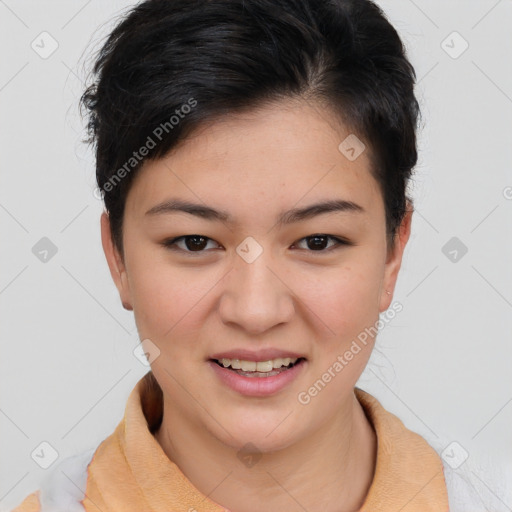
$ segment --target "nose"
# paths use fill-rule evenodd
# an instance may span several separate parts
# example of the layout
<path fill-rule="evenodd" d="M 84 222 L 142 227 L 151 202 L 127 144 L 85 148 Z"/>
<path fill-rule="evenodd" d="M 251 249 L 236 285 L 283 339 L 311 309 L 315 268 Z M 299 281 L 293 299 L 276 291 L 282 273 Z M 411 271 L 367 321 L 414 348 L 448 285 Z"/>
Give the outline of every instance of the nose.
<path fill-rule="evenodd" d="M 278 266 L 266 256 L 265 250 L 256 260 L 250 263 L 239 257 L 235 258 L 234 267 L 225 278 L 225 285 L 220 302 L 219 309 L 222 320 L 225 324 L 235 324 L 249 334 L 256 335 L 263 333 L 275 326 L 289 322 L 295 313 L 293 294 L 284 272 L 280 272 Z"/>

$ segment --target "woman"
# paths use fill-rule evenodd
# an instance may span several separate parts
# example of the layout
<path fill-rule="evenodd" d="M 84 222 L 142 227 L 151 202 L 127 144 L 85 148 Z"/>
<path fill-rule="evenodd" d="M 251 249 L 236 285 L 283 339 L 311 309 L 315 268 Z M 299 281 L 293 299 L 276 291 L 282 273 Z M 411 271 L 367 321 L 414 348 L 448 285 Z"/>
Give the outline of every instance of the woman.
<path fill-rule="evenodd" d="M 441 459 L 428 443 L 356 385 L 374 347 L 379 314 L 388 311 L 411 227 L 412 203 L 405 190 L 417 157 L 415 130 L 419 107 L 413 92 L 415 74 L 397 34 L 378 7 L 368 0 L 246 0 L 147 0 L 134 7 L 113 30 L 94 64 L 95 80 L 81 98 L 89 116 L 89 141 L 96 144 L 97 180 L 107 208 L 101 219 L 102 242 L 109 268 L 125 309 L 133 310 L 144 353 L 152 368 L 134 387 L 117 430 L 95 449 L 62 462 L 45 488 L 32 494 L 15 510 L 218 511 L 448 511 L 448 497 Z"/>

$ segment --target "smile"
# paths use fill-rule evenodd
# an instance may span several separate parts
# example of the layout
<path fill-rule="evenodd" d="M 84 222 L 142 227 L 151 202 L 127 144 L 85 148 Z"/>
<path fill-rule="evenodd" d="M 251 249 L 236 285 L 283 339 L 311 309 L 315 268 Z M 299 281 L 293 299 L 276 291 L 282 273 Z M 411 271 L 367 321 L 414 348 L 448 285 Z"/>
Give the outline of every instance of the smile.
<path fill-rule="evenodd" d="M 300 358 L 279 358 L 263 361 L 253 361 L 223 358 L 219 360 L 214 360 L 220 365 L 234 371 L 240 375 L 243 375 L 249 377 L 267 377 L 275 375 L 292 367 Z"/>
<path fill-rule="evenodd" d="M 269 396 L 276 393 L 283 389 L 299 375 L 306 365 L 306 360 L 303 356 L 298 358 L 279 358 L 262 361 L 252 361 L 237 359 L 210 359 L 209 364 L 222 384 L 243 395 L 259 397 Z"/>

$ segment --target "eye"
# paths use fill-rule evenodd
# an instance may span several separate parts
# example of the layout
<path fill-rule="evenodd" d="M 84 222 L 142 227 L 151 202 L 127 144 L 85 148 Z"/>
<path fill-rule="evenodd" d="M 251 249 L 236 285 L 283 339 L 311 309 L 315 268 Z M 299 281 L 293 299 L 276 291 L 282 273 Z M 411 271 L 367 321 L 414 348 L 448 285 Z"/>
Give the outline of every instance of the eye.
<path fill-rule="evenodd" d="M 347 241 L 331 235 L 323 234 L 315 234 L 307 237 L 302 238 L 299 243 L 306 241 L 307 248 L 311 250 L 310 252 L 327 252 L 333 249 L 335 249 L 342 245 L 353 245 Z M 326 249 L 326 244 L 329 240 L 334 241 L 334 244 L 330 246 Z"/>
<path fill-rule="evenodd" d="M 204 250 L 208 244 L 208 240 L 215 243 L 212 239 L 201 235 L 193 234 L 195 235 L 187 235 L 164 241 L 162 245 L 167 248 L 173 250 L 180 250 L 186 252 L 200 252 L 198 253 L 204 252 Z M 180 247 L 179 244 L 183 242 L 185 244 Z"/>
<path fill-rule="evenodd" d="M 209 241 L 219 245 L 214 240 L 202 235 L 195 234 L 193 235 L 186 235 L 167 240 L 161 243 L 165 248 L 176 251 L 180 251 L 188 253 L 199 253 L 206 252 Z M 334 236 L 325 234 L 315 234 L 303 238 L 298 241 L 297 245 L 306 240 L 307 252 L 327 252 L 337 248 L 343 245 L 353 245 L 352 243 Z M 329 241 L 334 242 L 331 246 L 327 245 Z M 301 250 L 305 247 L 299 247 Z"/>

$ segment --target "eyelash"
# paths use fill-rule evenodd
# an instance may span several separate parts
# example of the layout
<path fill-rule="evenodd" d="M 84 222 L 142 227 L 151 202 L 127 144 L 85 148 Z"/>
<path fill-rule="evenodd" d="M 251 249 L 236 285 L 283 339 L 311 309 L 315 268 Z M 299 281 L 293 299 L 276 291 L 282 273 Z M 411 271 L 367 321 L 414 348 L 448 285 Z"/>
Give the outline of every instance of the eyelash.
<path fill-rule="evenodd" d="M 167 240 L 161 243 L 165 248 L 170 250 L 183 252 L 192 255 L 199 255 L 207 252 L 206 250 L 194 251 L 178 248 L 176 246 L 177 242 L 189 238 L 196 237 L 205 239 L 207 241 L 214 241 L 213 239 L 197 234 L 192 235 L 186 235 Z M 316 253 L 327 253 L 340 248 L 343 246 L 351 246 L 353 243 L 335 236 L 321 233 L 318 233 L 299 239 L 298 242 L 317 237 L 324 237 L 336 242 L 337 244 L 326 249 L 322 249 L 317 251 L 305 249 L 307 252 Z"/>

